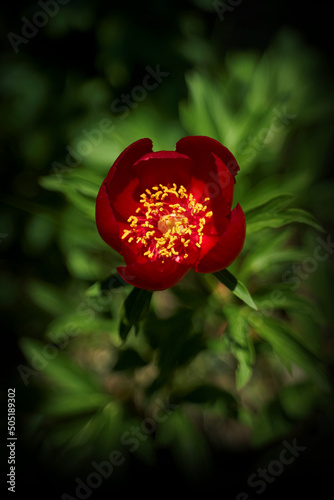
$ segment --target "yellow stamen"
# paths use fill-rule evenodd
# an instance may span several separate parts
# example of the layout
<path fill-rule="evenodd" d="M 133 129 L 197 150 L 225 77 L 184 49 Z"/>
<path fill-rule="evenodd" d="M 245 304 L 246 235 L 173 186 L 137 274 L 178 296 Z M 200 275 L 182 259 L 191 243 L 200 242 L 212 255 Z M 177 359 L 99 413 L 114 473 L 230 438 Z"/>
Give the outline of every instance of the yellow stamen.
<path fill-rule="evenodd" d="M 121 235 L 121 239 L 125 239 L 131 232 L 131 230 L 124 230 L 124 232 L 122 236 Z"/>
<path fill-rule="evenodd" d="M 159 259 L 163 264 L 166 259 L 177 257 L 187 259 L 190 255 L 184 251 L 192 242 L 194 247 L 201 248 L 204 228 L 209 218 L 213 217 L 213 211 L 208 211 L 208 206 L 203 203 L 197 202 L 192 193 L 188 193 L 187 189 L 182 184 L 178 187 L 175 182 L 171 185 L 158 184 L 140 194 L 140 201 L 142 205 L 135 210 L 136 215 L 131 215 L 127 220 L 130 229 L 124 229 L 121 240 L 127 239 L 128 243 L 140 244 L 147 249 L 142 254 L 150 259 Z M 204 202 L 210 201 L 210 198 L 205 198 Z"/>

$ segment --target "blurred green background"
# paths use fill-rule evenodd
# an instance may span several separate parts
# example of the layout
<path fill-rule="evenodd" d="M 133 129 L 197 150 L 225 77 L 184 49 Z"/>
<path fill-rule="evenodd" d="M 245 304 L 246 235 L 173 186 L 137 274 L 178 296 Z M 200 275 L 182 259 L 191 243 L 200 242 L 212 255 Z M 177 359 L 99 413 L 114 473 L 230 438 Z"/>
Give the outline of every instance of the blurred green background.
<path fill-rule="evenodd" d="M 286 2 L 214 2 L 203 0 L 113 4 L 71 0 L 65 4 L 38 2 L 2 14 L 1 26 L 5 48 L 1 56 L 2 208 L 0 226 L 2 269 L 0 294 L 2 300 L 4 405 L 8 387 L 16 387 L 18 448 L 17 487 L 19 494 L 30 491 L 42 497 L 59 498 L 65 493 L 80 498 L 76 489 L 81 480 L 81 497 L 105 498 L 115 492 L 170 492 L 217 491 L 223 498 L 273 498 L 314 487 L 323 492 L 333 470 L 333 264 L 334 214 L 332 207 L 334 184 L 332 173 L 334 96 L 331 46 L 328 42 L 329 9 Z M 213 276 L 190 273 L 173 289 L 153 294 L 147 318 L 121 338 L 119 331 L 120 318 L 127 322 L 136 303 L 130 303 L 126 316 L 121 306 L 133 288 L 118 279 L 115 269 L 123 260 L 100 239 L 94 223 L 95 198 L 100 184 L 120 151 L 141 137 L 151 137 L 155 149 L 173 150 L 178 139 L 187 135 L 207 135 L 220 141 L 232 151 L 240 165 L 234 196 L 246 213 L 248 227 L 245 248 L 230 270 L 247 286 L 259 308 L 257 312 L 246 306 Z M 263 492 L 248 481 L 250 476 L 279 458 L 285 440 L 307 448 L 279 474 L 273 465 Z M 119 459 L 109 477 L 88 479 L 98 464 L 109 461 L 114 449 Z"/>

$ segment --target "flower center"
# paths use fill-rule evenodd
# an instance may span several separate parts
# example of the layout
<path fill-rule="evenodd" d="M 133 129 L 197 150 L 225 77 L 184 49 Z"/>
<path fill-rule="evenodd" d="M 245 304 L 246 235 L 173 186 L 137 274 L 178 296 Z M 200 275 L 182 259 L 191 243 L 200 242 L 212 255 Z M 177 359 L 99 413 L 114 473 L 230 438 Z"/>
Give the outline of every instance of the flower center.
<path fill-rule="evenodd" d="M 206 205 L 197 202 L 192 194 L 183 186 L 178 187 L 174 182 L 172 187 L 163 185 L 155 186 L 141 194 L 140 199 L 142 206 L 137 208 L 136 215 L 132 215 L 128 218 L 129 228 L 123 231 L 122 239 L 127 239 L 128 243 L 136 244 L 139 252 L 148 258 L 164 262 L 172 258 L 178 262 L 189 261 L 197 256 L 202 244 L 204 226 L 213 214 Z M 210 201 L 207 197 L 204 201 Z"/>
<path fill-rule="evenodd" d="M 187 227 L 188 222 L 188 218 L 183 216 L 179 216 L 173 213 L 172 214 L 164 215 L 158 222 L 158 229 L 164 234 L 169 231 L 173 231 L 179 234 Z"/>

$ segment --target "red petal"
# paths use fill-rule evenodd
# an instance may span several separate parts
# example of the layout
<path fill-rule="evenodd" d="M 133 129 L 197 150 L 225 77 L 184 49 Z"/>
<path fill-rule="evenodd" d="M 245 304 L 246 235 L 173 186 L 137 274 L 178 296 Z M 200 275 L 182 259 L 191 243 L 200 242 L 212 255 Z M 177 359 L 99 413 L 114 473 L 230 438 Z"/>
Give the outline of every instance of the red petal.
<path fill-rule="evenodd" d="M 193 163 L 191 159 L 185 155 L 172 151 L 160 151 L 147 154 L 140 158 L 134 165 L 134 169 L 144 190 L 160 184 L 166 185 L 175 183 L 178 186 L 182 185 L 187 188 L 190 184 L 191 174 Z"/>
<path fill-rule="evenodd" d="M 196 196 L 201 191 L 201 199 L 205 200 L 208 196 L 210 199 L 209 203 L 205 202 L 213 213 L 213 222 L 215 226 L 220 234 L 224 231 L 223 218 L 230 214 L 232 206 L 234 190 L 234 180 L 226 166 L 216 154 L 212 154 L 210 159 L 206 160 L 206 164 L 211 166 L 212 180 L 205 184 L 200 180 L 195 177 L 193 177 L 190 191 Z M 216 173 L 214 175 L 213 173 L 215 169 Z"/>
<path fill-rule="evenodd" d="M 221 214 L 217 213 L 216 212 L 216 216 L 214 216 L 207 220 L 203 230 L 204 235 L 217 236 L 219 237 L 227 228 L 230 222 L 230 214 L 227 215 L 229 216 L 223 216 L 222 218 Z M 208 206 L 210 206 L 210 203 L 208 203 Z"/>
<path fill-rule="evenodd" d="M 96 202 L 96 222 L 98 231 L 103 240 L 114 249 L 119 252 L 121 248 L 121 242 L 119 236 L 119 227 L 110 204 L 108 196 L 106 190 L 106 179 L 102 185 L 99 191 Z"/>
<path fill-rule="evenodd" d="M 204 165 L 210 170 L 211 181 L 206 182 L 194 176 L 192 179 L 190 191 L 195 197 L 208 207 L 208 211 L 212 211 L 213 213 L 210 226 L 214 227 L 213 234 L 222 234 L 226 228 L 226 217 L 230 215 L 232 206 L 234 190 L 234 180 L 226 166 L 215 154 L 210 154 L 206 160 L 202 160 Z M 206 201 L 208 197 L 210 200 Z"/>
<path fill-rule="evenodd" d="M 134 241 L 130 243 L 126 239 L 122 239 L 122 247 L 120 252 L 123 257 L 125 261 L 126 265 L 147 263 L 148 261 L 148 257 L 143 255 L 146 250 L 142 243 L 138 243 L 138 244 Z M 119 222 L 120 232 L 121 236 L 123 234 L 124 230 L 129 228 L 129 224 Z"/>
<path fill-rule="evenodd" d="M 238 257 L 243 247 L 246 233 L 246 222 L 244 214 L 239 204 L 235 208 L 231 213 L 230 223 L 225 231 L 220 237 L 212 236 L 204 236 L 201 249 L 201 253 L 200 260 L 195 268 L 195 272 L 208 273 L 216 272 L 226 268 Z"/>
<path fill-rule="evenodd" d="M 177 263 L 173 260 L 172 260 L 164 264 L 156 261 L 151 261 L 144 264 L 135 263 L 127 266 L 118 267 L 117 270 L 122 278 L 133 286 L 153 291 L 164 290 L 177 284 L 191 268 L 191 266 L 186 266 Z"/>
<path fill-rule="evenodd" d="M 213 153 L 221 159 L 227 167 L 233 177 L 235 177 L 240 168 L 235 158 L 229 150 L 219 142 L 214 139 L 204 136 L 191 136 L 180 139 L 176 145 L 176 151 L 185 154 L 194 160 L 200 156 L 202 159 L 209 156 L 210 153 Z M 197 165 L 200 171 L 197 173 L 201 174 L 201 170 L 203 170 L 203 162 L 202 165 Z"/>
<path fill-rule="evenodd" d="M 140 193 L 136 192 L 136 188 L 140 185 L 134 170 L 133 164 L 144 155 L 152 151 L 152 141 L 146 138 L 138 140 L 125 149 L 116 160 L 110 170 L 107 177 L 107 192 L 111 203 L 114 209 L 125 219 L 134 213 L 138 206 Z"/>
<path fill-rule="evenodd" d="M 151 139 L 145 138 L 136 141 L 127 147 L 118 157 L 115 161 L 108 174 L 107 179 L 107 190 L 112 189 L 111 180 L 113 179 L 113 185 L 115 181 L 113 178 L 117 170 L 124 170 L 123 177 L 131 177 L 131 168 L 134 163 L 142 156 L 152 151 L 152 143 Z M 116 177 L 119 183 L 121 179 L 118 174 Z"/>
<path fill-rule="evenodd" d="M 192 180 L 190 190 L 198 201 L 204 202 L 206 198 L 210 198 L 210 202 L 205 202 L 213 213 L 213 224 L 217 233 L 221 234 L 225 229 L 222 218 L 230 214 L 232 205 L 235 180 L 228 167 L 225 162 L 231 163 L 231 157 L 235 163 L 234 157 L 226 148 L 216 141 L 207 137 L 197 136 L 182 138 L 177 144 L 177 150 L 187 153 L 193 160 L 194 166 L 192 173 Z"/>
<path fill-rule="evenodd" d="M 142 189 L 139 189 L 139 180 L 135 177 L 130 179 L 127 185 L 122 188 L 123 189 L 119 195 L 115 195 L 114 197 L 110 197 L 113 201 L 111 202 L 115 213 L 116 218 L 120 221 L 127 221 L 130 216 L 135 215 L 136 209 L 140 206 L 140 194 L 142 193 Z"/>

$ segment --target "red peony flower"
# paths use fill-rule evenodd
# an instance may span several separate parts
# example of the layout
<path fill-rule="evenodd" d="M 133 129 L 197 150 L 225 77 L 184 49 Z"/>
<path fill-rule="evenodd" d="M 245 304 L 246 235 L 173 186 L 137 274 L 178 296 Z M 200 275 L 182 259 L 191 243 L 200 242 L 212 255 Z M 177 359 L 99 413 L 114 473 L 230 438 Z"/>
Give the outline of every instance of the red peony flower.
<path fill-rule="evenodd" d="M 219 271 L 229 266 L 242 251 L 246 230 L 245 216 L 238 203 L 231 212 L 235 179 L 239 166 L 230 151 L 216 140 L 202 136 L 189 136 L 181 139 L 176 146 L 176 151 L 166 151 L 152 152 L 152 141 L 148 139 L 138 140 L 125 149 L 112 166 L 98 193 L 96 207 L 97 228 L 104 241 L 123 256 L 126 266 L 116 268 L 123 279 L 136 287 L 151 290 L 164 290 L 177 284 L 191 268 L 200 273 L 210 273 Z"/>

